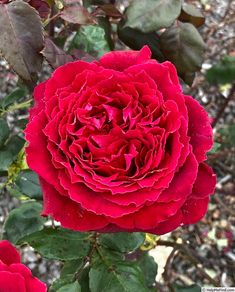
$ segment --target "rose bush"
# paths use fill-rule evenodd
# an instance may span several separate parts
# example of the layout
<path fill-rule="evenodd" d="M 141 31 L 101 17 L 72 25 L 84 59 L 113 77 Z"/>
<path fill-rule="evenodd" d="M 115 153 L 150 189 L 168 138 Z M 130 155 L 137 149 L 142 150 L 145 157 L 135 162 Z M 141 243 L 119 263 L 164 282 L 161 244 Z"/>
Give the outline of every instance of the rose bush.
<path fill-rule="evenodd" d="M 206 153 L 212 146 L 212 131 L 207 113 L 192 97 L 183 94 L 174 65 L 169 62 L 160 63 L 149 58 L 151 54 L 148 46 L 139 51 L 117 51 L 106 54 L 98 61 L 91 63 L 78 61 L 59 67 L 48 80 L 36 86 L 34 94 L 36 104 L 30 113 L 30 119 L 25 132 L 29 144 L 26 150 L 28 166 L 39 175 L 44 197 L 44 206 L 43 215 L 50 215 L 64 227 L 80 231 L 114 232 L 119 231 L 140 231 L 161 234 L 171 231 L 181 225 L 195 223 L 203 217 L 207 209 L 210 194 L 214 191 L 216 179 L 210 167 L 205 163 Z"/>
<path fill-rule="evenodd" d="M 33 276 L 30 270 L 24 265 L 20 263 L 20 255 L 13 245 L 7 240 L 2 240 L 0 243 L 0 292 L 46 292 L 47 290 L 46 285 Z"/>

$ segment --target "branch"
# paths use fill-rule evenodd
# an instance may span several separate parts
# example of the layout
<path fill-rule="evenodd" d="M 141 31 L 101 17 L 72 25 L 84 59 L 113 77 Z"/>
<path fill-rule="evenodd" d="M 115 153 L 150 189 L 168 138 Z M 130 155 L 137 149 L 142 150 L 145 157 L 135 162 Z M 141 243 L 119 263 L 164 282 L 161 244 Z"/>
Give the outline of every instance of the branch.
<path fill-rule="evenodd" d="M 219 281 L 215 280 L 206 273 L 199 265 L 201 265 L 201 263 L 191 252 L 187 244 L 179 244 L 174 242 L 162 240 L 159 240 L 157 244 L 158 245 L 164 246 L 168 246 L 172 247 L 176 250 L 179 250 L 180 253 L 181 251 L 196 268 L 204 278 L 206 278 L 210 283 L 216 287 L 219 287 L 220 285 Z"/>
<path fill-rule="evenodd" d="M 213 129 L 214 128 L 219 120 L 223 114 L 225 110 L 225 109 L 230 101 L 233 99 L 235 91 L 235 83 L 233 83 L 233 84 L 228 95 L 228 96 L 225 101 L 223 105 L 219 111 L 217 115 L 212 124 Z"/>

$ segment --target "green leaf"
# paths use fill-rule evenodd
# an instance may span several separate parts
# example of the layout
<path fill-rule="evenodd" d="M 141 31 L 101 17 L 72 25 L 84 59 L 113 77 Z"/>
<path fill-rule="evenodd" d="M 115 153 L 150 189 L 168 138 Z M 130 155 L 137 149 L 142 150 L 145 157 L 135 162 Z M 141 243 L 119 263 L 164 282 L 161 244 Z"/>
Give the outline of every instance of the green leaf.
<path fill-rule="evenodd" d="M 149 291 L 144 282 L 143 274 L 141 272 L 140 268 L 134 264 L 126 262 L 115 262 L 108 264 L 104 262 L 100 262 L 100 263 L 93 266 L 92 267 L 89 274 L 90 282 L 89 282 L 91 292 L 122 292 L 120 291 L 131 292 L 136 291 L 141 292 L 145 292 Z"/>
<path fill-rule="evenodd" d="M 55 229 L 51 228 L 44 228 L 44 229 L 22 239 L 22 242 L 26 242 L 38 251 L 43 256 L 49 259 L 67 260 L 71 260 L 85 257 L 88 253 L 90 249 L 90 245 L 88 239 L 89 235 L 85 233 L 75 232 L 70 230 L 59 228 Z"/>
<path fill-rule="evenodd" d="M 32 171 L 28 169 L 26 170 L 22 170 L 17 177 L 15 183 L 15 185 L 18 191 L 19 191 L 24 195 L 30 198 L 38 200 L 42 199 L 42 193 L 37 174 Z"/>
<path fill-rule="evenodd" d="M 81 290 L 81 288 L 78 282 L 76 280 L 76 282 L 68 284 L 65 285 L 58 289 L 57 292 L 80 292 Z"/>
<path fill-rule="evenodd" d="M 1 150 L 0 148 L 0 171 L 4 171 L 9 169 L 7 168 L 14 162 L 17 157 L 18 154 L 23 147 L 25 143 L 25 140 L 20 137 L 16 135 L 17 136 L 12 136 L 7 142 L 4 147 L 3 146 Z"/>
<path fill-rule="evenodd" d="M 89 267 L 85 268 L 83 268 L 80 272 L 80 268 L 81 270 L 83 264 L 83 260 L 74 260 L 70 261 L 66 261 L 64 265 L 60 275 L 60 278 L 54 281 L 52 285 L 50 287 L 49 292 L 57 292 L 59 288 L 60 288 L 68 284 L 72 283 L 77 279 L 79 278 L 79 283 L 81 287 L 81 291 L 84 292 L 90 292 L 89 285 Z M 79 276 L 75 274 L 78 270 L 79 272 Z"/>
<path fill-rule="evenodd" d="M 227 56 L 227 55 L 223 57 L 222 60 L 213 66 L 207 71 L 206 76 L 207 81 L 211 84 L 227 84 L 232 83 L 235 79 L 235 57 L 233 56 Z"/>
<path fill-rule="evenodd" d="M 118 25 L 118 33 L 119 39 L 132 49 L 135 50 L 141 50 L 144 45 L 148 45 L 151 50 L 152 54 L 152 57 L 159 61 L 160 62 L 164 61 L 165 59 L 161 51 L 160 50 L 160 45 L 159 38 L 158 34 L 154 32 L 150 33 L 144 33 L 140 31 L 133 29 L 129 27 L 125 27 L 125 29 L 122 25 Z"/>
<path fill-rule="evenodd" d="M 79 282 L 81 287 L 81 291 L 84 292 L 89 292 L 91 291 L 89 287 L 89 274 L 90 268 L 88 267 L 84 269 L 83 270 L 80 276 L 79 277 Z"/>
<path fill-rule="evenodd" d="M 65 262 L 61 271 L 60 277 L 62 278 L 70 276 L 71 277 L 75 274 L 78 269 L 82 266 L 83 262 L 83 260 L 79 259 L 75 259 L 77 260 L 72 260 Z"/>
<path fill-rule="evenodd" d="M 75 260 L 67 261 L 65 262 L 60 274 L 60 278 L 54 281 L 52 285 L 51 286 L 49 291 L 52 292 L 58 291 L 58 289 L 66 285 L 74 282 L 76 278 L 75 275 L 76 271 L 81 268 L 83 264 L 83 260 L 79 259 L 81 260 Z"/>
<path fill-rule="evenodd" d="M 75 49 L 83 50 L 91 55 L 96 57 L 100 57 L 104 54 L 111 50 L 108 43 L 106 39 L 105 30 L 99 26 L 88 25 L 86 26 L 82 26 L 76 34 L 72 41 L 70 46 L 70 50 Z"/>
<path fill-rule="evenodd" d="M 145 280 L 148 287 L 150 287 L 154 285 L 156 276 L 157 274 L 158 267 L 153 257 L 151 256 L 146 252 L 147 253 L 144 253 L 138 261 L 138 265 L 139 265 L 144 275 Z"/>
<path fill-rule="evenodd" d="M 0 119 L 0 146 L 1 148 L 7 139 L 10 133 L 10 130 L 7 123 L 4 119 Z"/>
<path fill-rule="evenodd" d="M 194 72 L 200 69 L 203 59 L 203 55 L 205 47 L 205 43 L 197 30 L 192 24 L 188 23 L 184 23 L 178 22 L 177 24 L 168 29 L 161 35 L 160 39 L 160 43 L 161 49 L 165 57 L 173 63 L 174 63 L 177 69 L 180 74 L 187 72 Z"/>
<path fill-rule="evenodd" d="M 125 27 L 129 27 L 140 30 L 145 33 L 156 31 L 161 28 L 168 27 L 174 23 L 175 19 L 179 16 L 181 9 L 181 0 L 140 0 L 138 1 L 132 1 L 126 11 L 127 21 L 125 24 Z"/>
<path fill-rule="evenodd" d="M 34 202 L 26 202 L 28 203 L 24 203 L 19 207 L 11 211 L 8 216 L 4 225 L 4 238 L 16 244 L 22 238 L 42 229 L 45 221 L 45 219 L 39 215 L 42 210 L 42 206 L 40 203 Z"/>
<path fill-rule="evenodd" d="M 114 233 L 104 234 L 99 237 L 99 240 L 101 244 L 113 250 L 119 251 L 122 252 L 130 252 L 136 249 L 141 245 L 142 245 L 145 239 L 145 234 L 143 233 L 123 233 L 119 232 L 121 233 Z"/>
<path fill-rule="evenodd" d="M 0 101 L 0 107 L 4 109 L 7 109 L 7 107 L 17 102 L 21 101 L 24 96 L 25 98 L 26 92 L 23 88 L 18 88 L 16 89 L 8 95 L 2 99 Z"/>
<path fill-rule="evenodd" d="M 193 5 L 191 4 L 184 4 L 182 8 L 181 15 L 180 13 L 179 20 L 183 22 L 188 22 L 192 24 L 197 27 L 198 27 L 202 26 L 205 22 L 205 18 L 202 14 L 200 10 Z"/>
<path fill-rule="evenodd" d="M 195 284 L 188 286 L 183 286 L 176 284 L 171 285 L 173 286 L 175 292 L 201 292 L 201 287 L 196 284 Z"/>

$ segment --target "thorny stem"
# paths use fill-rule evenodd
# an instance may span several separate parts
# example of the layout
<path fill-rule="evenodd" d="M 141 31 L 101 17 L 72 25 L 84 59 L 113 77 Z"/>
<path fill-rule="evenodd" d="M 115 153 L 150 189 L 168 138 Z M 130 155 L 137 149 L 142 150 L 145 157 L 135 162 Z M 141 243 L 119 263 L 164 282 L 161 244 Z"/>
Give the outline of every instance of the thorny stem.
<path fill-rule="evenodd" d="M 207 279 L 210 283 L 216 287 L 219 287 L 220 285 L 219 281 L 215 280 L 211 277 L 200 267 L 201 263 L 191 252 L 187 245 L 185 243 L 183 244 L 179 244 L 175 242 L 167 241 L 163 240 L 159 240 L 157 244 L 157 245 L 173 247 L 176 251 L 177 250 L 185 255 L 189 261 L 193 264 L 203 277 Z M 168 268 L 167 266 L 166 268 Z M 172 263 L 172 260 L 171 261 Z"/>
<path fill-rule="evenodd" d="M 82 265 L 75 274 L 75 279 L 78 279 L 79 281 L 79 278 L 83 270 L 86 266 L 89 262 L 90 264 L 93 254 L 95 251 L 96 249 L 98 252 L 97 247 L 97 239 L 99 235 L 96 231 L 92 236 L 91 238 L 92 244 L 89 252 L 85 258 Z"/>
<path fill-rule="evenodd" d="M 223 105 L 217 114 L 217 115 L 212 124 L 213 128 L 214 128 L 219 120 L 223 114 L 227 106 L 234 96 L 235 94 L 235 83 L 233 83 L 233 84 L 228 95 L 228 96 L 225 101 Z"/>
<path fill-rule="evenodd" d="M 5 110 L 6 109 L 0 109 L 0 116 L 2 116 L 10 112 L 20 109 L 25 109 L 29 107 L 32 101 L 32 99 L 28 100 L 18 104 L 14 104 L 10 106 Z"/>

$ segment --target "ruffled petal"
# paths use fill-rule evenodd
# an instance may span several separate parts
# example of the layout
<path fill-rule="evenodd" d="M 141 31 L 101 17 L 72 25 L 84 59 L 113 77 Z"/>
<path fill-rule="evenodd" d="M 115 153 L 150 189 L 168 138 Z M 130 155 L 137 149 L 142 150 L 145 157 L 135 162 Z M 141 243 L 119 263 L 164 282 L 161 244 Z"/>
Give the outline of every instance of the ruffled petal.
<path fill-rule="evenodd" d="M 99 60 L 98 64 L 99 64 L 105 68 L 111 69 L 119 71 L 122 71 L 131 66 L 144 63 L 150 60 L 151 55 L 151 51 L 148 46 L 144 46 L 140 51 L 116 51 L 110 52 L 106 54 Z"/>
<path fill-rule="evenodd" d="M 212 138 L 213 136 L 212 129 L 209 118 L 206 112 L 200 104 L 190 96 L 185 96 L 185 100 L 188 111 L 189 120 L 188 125 L 188 134 L 191 138 L 190 143 L 193 147 L 193 151 L 195 154 L 199 163 L 206 159 L 206 152 L 210 150 L 213 144 L 213 140 Z"/>
<path fill-rule="evenodd" d="M 44 198 L 44 207 L 42 215 L 46 216 L 51 215 L 56 220 L 60 222 L 63 227 L 68 228 L 79 231 L 90 231 L 99 229 L 104 227 L 109 223 L 105 217 L 106 216 L 97 215 L 81 208 L 81 205 L 77 203 L 66 197 L 62 196 L 49 184 L 44 180 L 41 177 L 40 180 L 42 186 Z"/>

